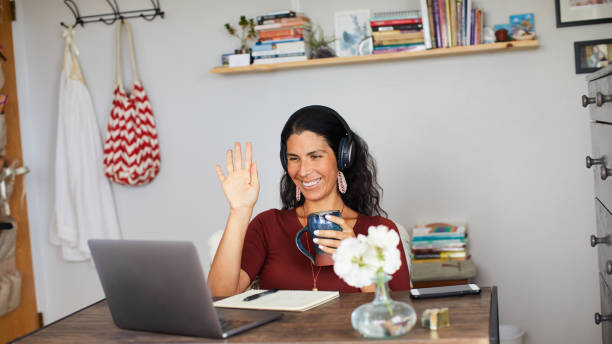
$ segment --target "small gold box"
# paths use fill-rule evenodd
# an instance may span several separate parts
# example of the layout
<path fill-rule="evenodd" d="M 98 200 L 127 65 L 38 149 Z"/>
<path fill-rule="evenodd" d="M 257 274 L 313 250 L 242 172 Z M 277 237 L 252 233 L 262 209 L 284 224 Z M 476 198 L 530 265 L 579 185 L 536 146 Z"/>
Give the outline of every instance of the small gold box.
<path fill-rule="evenodd" d="M 422 327 L 428 328 L 431 330 L 437 330 L 437 329 L 450 326 L 450 320 L 449 315 L 448 308 L 438 308 L 426 309 L 423 313 L 421 319 L 421 323 Z"/>

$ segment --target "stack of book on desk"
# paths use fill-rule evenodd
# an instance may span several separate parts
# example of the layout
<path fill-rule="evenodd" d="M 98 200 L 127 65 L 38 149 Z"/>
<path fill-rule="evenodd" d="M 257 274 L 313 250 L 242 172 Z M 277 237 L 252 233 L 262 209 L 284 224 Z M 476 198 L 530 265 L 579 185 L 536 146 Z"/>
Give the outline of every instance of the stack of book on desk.
<path fill-rule="evenodd" d="M 257 17 L 258 25 L 254 27 L 258 35 L 258 42 L 253 46 L 252 50 L 253 64 L 264 64 L 284 62 L 303 61 L 307 59 L 309 54 L 308 46 L 305 39 L 310 33 L 310 19 L 303 15 L 298 15 L 293 11 L 285 11 L 283 12 L 271 13 Z"/>
<path fill-rule="evenodd" d="M 460 260 L 466 260 L 469 256 L 467 253 L 467 235 L 465 226 L 455 226 L 444 224 L 436 224 L 414 228 L 412 234 L 411 249 L 412 263 L 437 262 Z"/>
<path fill-rule="evenodd" d="M 370 19 L 370 26 L 372 31 L 373 45 L 373 54 L 378 54 L 394 52 L 407 51 L 424 50 L 425 48 L 422 18 L 420 11 L 407 11 L 385 12 L 375 12 Z"/>

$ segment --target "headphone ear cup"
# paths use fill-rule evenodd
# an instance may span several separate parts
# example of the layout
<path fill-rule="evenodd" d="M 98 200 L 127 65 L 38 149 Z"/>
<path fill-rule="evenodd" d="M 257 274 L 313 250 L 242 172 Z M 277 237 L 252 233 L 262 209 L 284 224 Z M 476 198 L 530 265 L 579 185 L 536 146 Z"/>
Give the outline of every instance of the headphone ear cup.
<path fill-rule="evenodd" d="M 354 154 L 353 149 L 353 141 L 349 137 L 345 137 L 341 139 L 339 146 L 337 160 L 338 170 L 343 171 L 347 169 L 351 166 Z"/>

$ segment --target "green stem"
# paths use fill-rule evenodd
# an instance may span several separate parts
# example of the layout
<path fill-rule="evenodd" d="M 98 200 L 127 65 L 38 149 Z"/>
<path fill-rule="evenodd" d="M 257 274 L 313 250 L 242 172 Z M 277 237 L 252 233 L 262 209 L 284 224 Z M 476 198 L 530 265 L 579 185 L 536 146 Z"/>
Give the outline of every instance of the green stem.
<path fill-rule="evenodd" d="M 393 310 L 390 305 L 389 300 L 388 289 L 386 286 L 386 281 L 385 276 L 381 276 L 379 271 L 378 274 L 380 275 L 376 277 L 376 282 L 378 288 L 382 295 L 381 295 L 386 307 L 389 312 L 389 313 L 392 317 L 394 314 Z"/>

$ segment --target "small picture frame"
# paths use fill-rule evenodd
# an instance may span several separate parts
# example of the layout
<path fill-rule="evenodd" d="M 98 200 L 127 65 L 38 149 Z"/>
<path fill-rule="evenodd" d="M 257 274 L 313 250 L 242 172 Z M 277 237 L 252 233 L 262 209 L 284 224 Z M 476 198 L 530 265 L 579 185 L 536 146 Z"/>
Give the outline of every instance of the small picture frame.
<path fill-rule="evenodd" d="M 604 23 L 612 22 L 612 0 L 555 0 L 556 24 L 557 27 L 563 27 Z"/>
<path fill-rule="evenodd" d="M 611 39 L 595 40 L 574 42 L 575 60 L 575 66 L 576 74 L 592 73 L 612 63 L 612 37 Z"/>
<path fill-rule="evenodd" d="M 336 54 L 338 57 L 347 56 L 355 56 L 360 55 L 360 44 L 367 39 L 371 39 L 371 30 L 369 21 L 370 17 L 370 9 L 365 9 L 363 10 L 356 10 L 340 12 L 336 12 L 334 15 L 336 46 Z"/>

